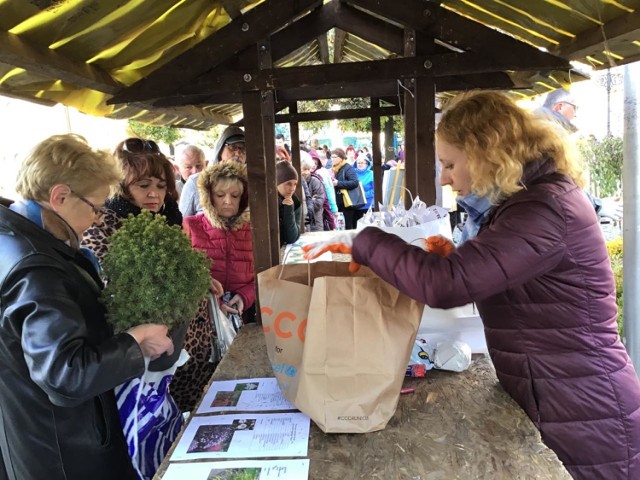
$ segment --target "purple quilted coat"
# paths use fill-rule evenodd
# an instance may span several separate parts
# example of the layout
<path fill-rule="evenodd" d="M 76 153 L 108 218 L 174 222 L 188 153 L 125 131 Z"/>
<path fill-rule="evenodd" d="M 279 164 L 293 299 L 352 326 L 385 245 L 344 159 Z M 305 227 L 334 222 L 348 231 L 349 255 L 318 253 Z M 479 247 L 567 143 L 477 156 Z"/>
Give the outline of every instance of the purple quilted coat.
<path fill-rule="evenodd" d="M 568 178 L 555 172 L 551 161 L 537 161 L 526 166 L 523 182 L 527 187 L 496 207 L 475 238 L 467 242 L 446 258 L 400 243 L 396 237 L 375 228 L 366 228 L 354 240 L 353 257 L 356 262 L 369 266 L 381 277 L 415 299 L 437 308 L 448 308 L 476 302 L 484 325 L 487 344 L 501 385 L 525 411 L 538 428 L 545 443 L 552 448 L 574 477 L 589 480 L 640 479 L 640 382 L 617 332 L 614 281 L 605 244 L 594 211 L 583 192 Z"/>

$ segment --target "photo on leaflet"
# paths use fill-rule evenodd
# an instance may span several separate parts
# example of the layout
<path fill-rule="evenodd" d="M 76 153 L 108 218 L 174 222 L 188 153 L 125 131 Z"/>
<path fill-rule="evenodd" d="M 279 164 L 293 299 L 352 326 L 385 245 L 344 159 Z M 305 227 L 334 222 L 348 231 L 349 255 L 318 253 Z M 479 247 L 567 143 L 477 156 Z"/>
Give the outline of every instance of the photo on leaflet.
<path fill-rule="evenodd" d="M 233 434 L 236 430 L 234 426 L 230 425 L 203 425 L 198 428 L 194 437 L 186 453 L 219 452 L 227 452 L 233 438 Z"/>
<path fill-rule="evenodd" d="M 235 388 L 234 390 L 237 391 L 253 390 L 257 390 L 259 386 L 259 382 L 248 382 L 246 383 L 238 383 Z"/>
<path fill-rule="evenodd" d="M 237 406 L 240 397 L 243 391 L 248 391 L 257 390 L 260 384 L 256 382 L 248 382 L 246 383 L 240 383 L 235 386 L 234 391 L 221 391 L 217 392 L 210 406 L 211 407 L 233 407 Z"/>
<path fill-rule="evenodd" d="M 262 469 L 260 468 L 232 468 L 230 469 L 212 469 L 208 475 L 207 480 L 258 480 Z"/>

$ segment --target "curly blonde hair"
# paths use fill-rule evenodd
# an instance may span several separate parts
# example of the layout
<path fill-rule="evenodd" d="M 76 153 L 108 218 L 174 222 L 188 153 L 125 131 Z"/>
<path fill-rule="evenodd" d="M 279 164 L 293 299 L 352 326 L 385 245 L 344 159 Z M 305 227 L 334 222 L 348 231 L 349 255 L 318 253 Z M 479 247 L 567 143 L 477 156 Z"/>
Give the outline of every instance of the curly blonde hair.
<path fill-rule="evenodd" d="M 52 188 L 58 184 L 67 184 L 80 195 L 87 195 L 103 185 L 114 186 L 122 179 L 123 172 L 112 154 L 106 151 L 92 149 L 83 137 L 73 134 L 52 136 L 39 143 L 31 152 L 22 164 L 17 177 L 16 190 L 24 199 L 47 201 Z"/>
<path fill-rule="evenodd" d="M 557 171 L 571 177 L 580 187 L 584 186 L 584 175 L 577 149 L 558 128 L 546 120 L 535 116 L 531 113 L 517 106 L 512 100 L 502 93 L 486 91 L 476 91 L 461 94 L 452 99 L 446 106 L 436 132 L 436 137 L 464 151 L 467 156 L 470 175 L 472 179 L 471 189 L 475 195 L 488 197 L 493 202 L 509 197 L 524 188 L 521 181 L 525 164 L 545 157 L 554 162 Z"/>

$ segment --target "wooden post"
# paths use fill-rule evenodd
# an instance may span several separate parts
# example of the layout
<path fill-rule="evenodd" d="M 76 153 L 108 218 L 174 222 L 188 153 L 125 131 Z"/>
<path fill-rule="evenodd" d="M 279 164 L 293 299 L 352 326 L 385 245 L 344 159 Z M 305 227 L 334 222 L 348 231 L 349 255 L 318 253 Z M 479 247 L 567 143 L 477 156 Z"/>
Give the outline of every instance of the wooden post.
<path fill-rule="evenodd" d="M 303 188 L 302 183 L 304 180 L 301 174 L 301 160 L 299 140 L 299 123 L 294 121 L 295 122 L 290 122 L 290 130 L 292 138 L 291 155 L 292 164 L 298 173 L 298 183 L 296 187 L 295 193 L 302 203 L 304 203 Z M 304 216 L 303 216 L 300 227 L 300 233 L 304 233 Z M 296 140 L 294 143 L 293 136 L 294 127 L 295 126 L 296 136 Z M 297 102 L 295 107 L 289 107 L 289 113 L 291 113 L 292 108 L 295 108 L 297 114 Z M 301 206 L 304 212 L 304 205 Z"/>
<path fill-rule="evenodd" d="M 374 199 L 373 206 L 374 210 L 378 210 L 378 203 L 383 201 L 382 188 L 383 171 L 382 168 L 382 155 L 380 142 L 381 124 L 379 114 L 371 117 L 372 133 L 372 169 L 374 177 Z M 371 109 L 377 108 L 380 106 L 380 102 L 378 98 L 371 98 Z"/>
<path fill-rule="evenodd" d="M 272 240 L 271 245 L 271 266 L 279 264 L 280 247 L 279 230 L 279 219 L 277 199 L 277 194 L 275 170 L 275 122 L 274 97 L 273 90 L 263 90 L 260 92 L 261 102 L 261 111 L 262 131 L 263 137 L 262 141 L 265 154 L 266 179 L 269 226 L 269 233 Z M 269 38 L 258 41 L 257 48 L 258 65 L 259 69 L 268 69 L 272 68 L 271 46 Z"/>
<path fill-rule="evenodd" d="M 298 173 L 299 179 L 296 189 L 296 194 L 302 203 L 303 200 L 302 191 L 302 183 L 303 179 L 301 173 L 300 147 L 299 134 L 299 123 L 295 121 L 290 122 L 291 146 L 291 150 L 292 162 L 294 167 Z M 297 102 L 294 102 L 289 108 L 289 114 L 297 114 Z M 304 233 L 304 217 L 301 223 L 301 233 Z"/>
<path fill-rule="evenodd" d="M 418 194 L 417 172 L 418 170 L 418 159 L 416 141 L 416 116 L 415 77 L 404 82 L 405 89 L 404 96 L 404 112 L 405 132 L 404 145 L 405 167 L 405 186 L 411 194 L 404 197 L 407 209 L 411 204 L 411 195 L 414 196 Z M 412 29 L 405 28 L 404 33 L 404 51 L 405 57 L 415 57 L 416 53 L 416 32 Z"/>
<path fill-rule="evenodd" d="M 249 202 L 251 218 L 254 264 L 256 274 L 265 270 L 278 263 L 280 257 L 273 257 L 273 242 L 279 247 L 279 234 L 274 235 L 270 233 L 271 228 L 269 212 L 271 204 L 276 209 L 277 198 L 270 194 L 267 181 L 267 174 L 275 175 L 271 162 L 267 166 L 263 139 L 262 116 L 262 102 L 261 93 L 256 91 L 243 92 L 243 110 L 247 155 L 247 165 L 249 181 Z"/>
<path fill-rule="evenodd" d="M 415 91 L 415 110 L 414 108 L 416 130 L 415 145 L 418 153 L 417 170 L 415 176 L 417 190 L 412 193 L 419 195 L 420 199 L 428 205 L 436 205 L 436 187 L 434 134 L 435 128 L 435 83 L 433 78 L 427 77 L 416 78 Z"/>

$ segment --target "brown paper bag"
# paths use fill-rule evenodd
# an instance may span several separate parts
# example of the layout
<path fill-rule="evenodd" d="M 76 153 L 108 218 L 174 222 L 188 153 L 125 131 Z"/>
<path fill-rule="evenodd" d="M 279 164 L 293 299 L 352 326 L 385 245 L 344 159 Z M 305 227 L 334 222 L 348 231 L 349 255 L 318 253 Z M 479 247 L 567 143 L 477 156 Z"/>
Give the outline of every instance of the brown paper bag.
<path fill-rule="evenodd" d="M 276 377 L 285 397 L 311 418 L 324 432 L 347 433 L 363 433 L 383 429 L 395 412 L 406 369 L 424 306 L 402 294 L 365 267 L 350 275 L 347 262 L 316 262 L 318 263 L 277 266 L 258 274 L 260 304 L 268 354 Z"/>

